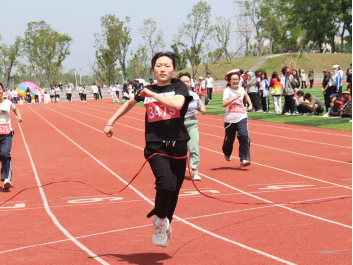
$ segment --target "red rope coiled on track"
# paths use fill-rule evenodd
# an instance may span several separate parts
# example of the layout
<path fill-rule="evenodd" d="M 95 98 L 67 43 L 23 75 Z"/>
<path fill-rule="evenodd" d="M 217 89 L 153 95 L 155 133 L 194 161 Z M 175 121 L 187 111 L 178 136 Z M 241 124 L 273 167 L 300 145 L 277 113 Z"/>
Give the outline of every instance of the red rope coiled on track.
<path fill-rule="evenodd" d="M 81 181 L 71 180 L 54 181 L 40 186 L 26 188 L 22 190 L 4 202 L 0 203 L 0 206 L 8 202 L 17 196 L 21 193 L 27 190 L 32 189 L 39 188 L 59 183 L 78 183 L 86 185 L 92 188 L 100 193 L 111 196 L 112 195 L 116 195 L 120 193 L 126 189 L 136 178 L 140 173 L 149 159 L 157 155 L 165 156 L 174 159 L 187 159 L 189 165 L 189 160 L 187 155 L 180 157 L 175 157 L 164 154 L 159 153 L 155 153 L 146 159 L 139 171 L 135 175 L 125 187 L 115 193 L 108 193 L 104 192 L 89 184 Z M 188 170 L 190 178 L 196 190 L 202 195 L 208 198 L 217 200 L 222 202 L 235 204 L 252 205 L 294 205 L 313 204 L 326 202 L 343 199 L 352 198 L 352 196 L 345 196 L 320 200 L 313 201 L 307 202 L 293 202 L 279 203 L 257 202 L 259 203 L 253 202 L 237 202 L 219 199 L 219 198 L 208 195 L 199 190 L 196 185 L 192 178 L 190 167 Z"/>

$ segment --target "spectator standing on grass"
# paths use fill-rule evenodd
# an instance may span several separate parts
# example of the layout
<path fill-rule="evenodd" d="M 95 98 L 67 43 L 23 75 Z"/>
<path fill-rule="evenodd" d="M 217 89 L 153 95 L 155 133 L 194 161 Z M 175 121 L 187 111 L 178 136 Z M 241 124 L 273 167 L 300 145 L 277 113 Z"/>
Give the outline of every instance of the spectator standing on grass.
<path fill-rule="evenodd" d="M 334 64 L 336 65 L 333 65 L 333 69 L 334 73 L 331 77 L 334 81 L 335 85 L 335 88 L 333 92 L 334 93 L 338 94 L 338 95 L 341 99 L 342 93 L 342 83 L 343 71 L 341 70 L 340 69 L 338 64 Z"/>
<path fill-rule="evenodd" d="M 285 71 L 286 78 L 285 79 L 284 91 L 283 95 L 285 100 L 285 104 L 287 108 L 288 112 L 284 113 L 287 115 L 290 115 L 295 113 L 295 107 L 293 99 L 294 92 L 295 94 L 296 83 L 292 74 L 292 70 L 289 68 L 288 67 Z"/>
<path fill-rule="evenodd" d="M 98 88 L 94 82 L 93 85 L 91 88 L 92 92 L 94 96 L 95 101 L 97 101 L 99 99 L 98 92 Z"/>
<path fill-rule="evenodd" d="M 297 70 L 295 68 L 292 72 L 292 73 L 295 83 L 296 84 L 294 90 L 295 88 L 295 92 L 299 90 L 300 88 L 301 83 L 301 79 L 300 78 Z"/>
<path fill-rule="evenodd" d="M 310 89 L 314 88 L 313 87 L 314 77 L 314 73 L 312 67 L 309 72 L 308 77 L 310 84 Z"/>
<path fill-rule="evenodd" d="M 301 87 L 303 90 L 305 86 L 305 89 L 307 89 L 306 80 L 306 73 L 305 75 L 304 70 L 301 70 L 300 76 L 301 82 Z"/>
<path fill-rule="evenodd" d="M 255 74 L 256 85 L 257 91 L 256 95 L 257 103 L 259 107 L 259 112 L 263 112 L 262 109 L 261 101 L 260 90 L 261 79 L 262 71 L 256 71 Z"/>
<path fill-rule="evenodd" d="M 346 80 L 348 84 L 347 90 L 351 91 L 350 92 L 350 95 L 352 95 L 352 64 L 350 64 L 350 66 L 347 70 L 346 75 L 346 77 L 347 75 Z"/>
<path fill-rule="evenodd" d="M 326 53 L 326 45 L 324 41 L 322 44 L 322 45 L 323 52 L 321 53 Z"/>
<path fill-rule="evenodd" d="M 247 71 L 246 74 L 247 79 L 246 86 L 246 91 L 248 95 L 249 96 L 255 111 L 257 111 L 260 109 L 258 105 L 257 98 L 257 92 L 256 81 L 254 75 L 254 73 L 250 71 Z"/>
<path fill-rule="evenodd" d="M 212 93 L 214 89 L 214 79 L 212 78 L 210 73 L 207 74 L 206 83 L 207 90 L 208 100 L 211 101 L 212 101 Z"/>
<path fill-rule="evenodd" d="M 314 96 L 310 95 L 312 94 L 306 93 L 304 97 L 304 100 L 306 100 L 310 101 L 305 103 L 308 108 L 316 115 L 317 115 L 321 114 L 324 110 L 324 106 L 321 100 Z"/>
<path fill-rule="evenodd" d="M 324 73 L 324 77 L 322 83 L 322 90 L 324 97 L 326 112 L 328 112 L 330 107 L 331 101 L 330 97 L 332 94 L 332 92 L 333 86 L 330 86 L 330 81 L 332 84 L 332 79 L 330 78 L 330 74 L 326 68 L 323 72 Z"/>
<path fill-rule="evenodd" d="M 193 97 L 193 100 L 189 103 L 187 111 L 185 115 L 185 119 L 184 123 L 190 136 L 190 140 L 188 141 L 188 145 L 190 161 L 190 166 L 192 170 L 192 179 L 195 181 L 200 181 L 201 177 L 198 174 L 198 169 L 200 161 L 199 142 L 198 120 L 197 120 L 196 116 L 199 110 L 203 115 L 206 114 L 206 109 L 198 95 L 192 91 L 191 84 L 191 77 L 189 73 L 185 72 L 178 75 L 180 80 L 185 84 L 189 92 L 189 95 Z"/>
<path fill-rule="evenodd" d="M 281 86 L 281 82 L 278 76 L 277 72 L 273 72 L 271 79 L 270 86 L 269 90 L 273 100 L 274 112 L 280 114 L 281 112 L 282 107 L 281 98 L 283 91 Z"/>
<path fill-rule="evenodd" d="M 262 72 L 260 78 L 260 95 L 261 101 L 262 111 L 268 113 L 269 111 L 269 101 L 268 97 L 269 93 L 269 83 L 267 79 L 267 74 L 266 72 Z"/>

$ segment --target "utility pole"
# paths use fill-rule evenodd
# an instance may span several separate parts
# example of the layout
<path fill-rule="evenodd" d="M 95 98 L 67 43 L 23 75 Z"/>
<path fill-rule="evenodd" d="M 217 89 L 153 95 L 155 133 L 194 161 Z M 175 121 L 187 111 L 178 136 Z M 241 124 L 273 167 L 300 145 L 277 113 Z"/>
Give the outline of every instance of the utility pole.
<path fill-rule="evenodd" d="M 79 69 L 80 71 L 80 84 L 82 84 L 81 79 L 81 68 Z"/>
<path fill-rule="evenodd" d="M 76 88 L 77 86 L 77 82 L 76 73 L 76 69 L 74 67 L 73 71 L 74 69 L 75 78 Z"/>

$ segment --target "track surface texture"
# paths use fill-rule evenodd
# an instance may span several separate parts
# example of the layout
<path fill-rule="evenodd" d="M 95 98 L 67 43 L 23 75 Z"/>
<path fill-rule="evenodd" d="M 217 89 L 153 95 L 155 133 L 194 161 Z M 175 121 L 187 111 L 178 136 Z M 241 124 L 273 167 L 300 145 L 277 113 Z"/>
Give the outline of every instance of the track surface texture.
<path fill-rule="evenodd" d="M 155 193 L 154 178 L 148 164 L 129 187 L 120 194 L 104 195 L 89 187 L 78 183 L 60 183 L 25 191 L 0 207 L 0 221 L 2 229 L 0 244 L 0 264 L 352 264 L 352 202 L 351 198 L 313 204 L 283 205 L 288 202 L 307 202 L 352 195 L 352 132 L 253 121 L 249 121 L 249 131 L 251 138 L 251 167 L 239 168 L 238 145 L 236 140 L 231 163 L 226 161 L 221 150 L 224 134 L 222 117 L 197 115 L 199 123 L 201 161 L 199 171 L 202 181 L 196 183 L 199 189 L 206 194 L 225 200 L 254 203 L 280 203 L 259 205 L 226 203 L 204 197 L 195 190 L 187 172 L 173 221 L 173 236 L 167 248 L 157 247 L 152 242 L 153 224 L 146 216 L 153 206 Z M 107 193 L 115 193 L 126 185 L 137 172 L 145 161 L 143 154 L 145 108 L 135 107 L 115 124 L 113 138 L 108 138 L 102 132 L 107 121 L 121 105 L 111 104 L 109 99 L 98 101 L 25 105 L 19 106 L 24 121 L 19 125 L 12 115 L 13 128 L 15 132 L 12 151 L 13 161 L 13 188 L 8 192 L 0 192 L 2 203 L 23 189 L 56 181 L 73 180 L 87 183 Z"/>

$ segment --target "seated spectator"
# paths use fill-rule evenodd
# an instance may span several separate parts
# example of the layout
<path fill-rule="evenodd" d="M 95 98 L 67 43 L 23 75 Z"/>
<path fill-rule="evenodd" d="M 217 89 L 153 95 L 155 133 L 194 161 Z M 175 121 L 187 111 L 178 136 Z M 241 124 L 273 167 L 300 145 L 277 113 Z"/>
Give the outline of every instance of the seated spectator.
<path fill-rule="evenodd" d="M 331 101 L 330 107 L 328 112 L 323 116 L 326 117 L 340 116 L 341 111 L 342 113 L 343 106 L 343 102 L 341 98 L 337 95 L 336 94 L 332 94 L 330 97 Z"/>
<path fill-rule="evenodd" d="M 305 104 L 304 96 L 304 92 L 302 91 L 298 91 L 294 96 L 293 98 L 295 99 L 295 103 L 297 110 L 298 111 L 300 115 L 308 115 L 312 112 Z M 307 102 L 309 103 L 308 100 Z"/>
<path fill-rule="evenodd" d="M 304 97 L 304 100 L 306 101 L 307 100 L 310 102 L 306 102 L 305 103 L 306 106 L 316 115 L 318 115 L 324 111 L 324 106 L 321 100 L 316 97 L 311 95 L 312 94 L 306 93 Z"/>
<path fill-rule="evenodd" d="M 347 90 L 342 93 L 343 99 L 343 103 L 344 105 L 340 114 L 342 118 L 347 117 L 351 117 L 352 109 L 352 102 L 350 92 Z"/>

